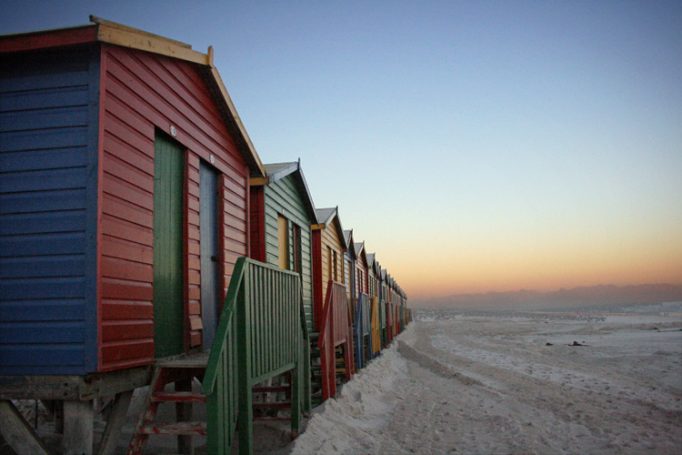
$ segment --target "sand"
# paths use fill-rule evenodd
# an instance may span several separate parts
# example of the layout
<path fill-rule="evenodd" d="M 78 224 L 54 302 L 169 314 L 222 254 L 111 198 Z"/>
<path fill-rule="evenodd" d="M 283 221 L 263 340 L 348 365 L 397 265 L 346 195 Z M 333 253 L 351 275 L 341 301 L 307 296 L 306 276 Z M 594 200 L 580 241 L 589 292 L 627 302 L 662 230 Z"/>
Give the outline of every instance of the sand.
<path fill-rule="evenodd" d="M 315 411 L 304 432 L 290 448 L 292 454 L 326 453 L 331 454 L 437 453 L 495 454 L 682 454 L 682 315 L 629 313 L 590 315 L 547 313 L 495 315 L 432 312 L 422 314 L 395 343 L 343 388 L 340 396 Z M 568 346 L 575 341 L 586 346 Z"/>

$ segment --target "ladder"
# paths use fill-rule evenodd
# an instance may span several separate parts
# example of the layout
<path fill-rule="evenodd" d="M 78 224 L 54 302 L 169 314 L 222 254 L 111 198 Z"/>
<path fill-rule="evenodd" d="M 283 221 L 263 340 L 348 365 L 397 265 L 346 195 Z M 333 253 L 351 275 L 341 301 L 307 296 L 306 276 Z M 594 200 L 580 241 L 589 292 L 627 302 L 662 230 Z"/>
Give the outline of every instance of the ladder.
<path fill-rule="evenodd" d="M 134 434 L 128 447 L 128 455 L 140 455 L 150 435 L 167 436 L 176 436 L 178 440 L 178 452 L 182 454 L 193 454 L 192 436 L 206 436 L 207 428 L 206 421 L 192 421 L 192 405 L 196 403 L 206 403 L 207 397 L 203 394 L 192 391 L 192 382 L 194 378 L 202 382 L 208 361 L 208 353 L 194 353 L 156 360 L 150 386 L 150 392 L 147 398 L 144 411 L 139 418 Z M 275 385 L 256 385 L 251 389 L 258 396 L 271 398 L 253 402 L 254 420 L 292 420 L 290 415 L 280 416 L 281 411 L 291 411 L 292 384 L 290 372 L 282 374 L 282 383 Z M 159 408 L 162 403 L 176 403 L 176 422 L 168 423 L 157 423 L 156 419 Z M 176 384 L 173 391 L 166 390 L 167 385 L 172 383 Z"/>
<path fill-rule="evenodd" d="M 136 455 L 141 454 L 142 450 L 150 435 L 174 435 L 178 437 L 178 448 L 180 453 L 192 453 L 192 436 L 206 436 L 206 422 L 200 421 L 192 421 L 192 403 L 206 403 L 206 396 L 200 393 L 192 392 L 192 382 L 194 378 L 202 380 L 208 361 L 208 353 L 196 353 L 161 359 L 158 359 L 155 365 L 150 386 L 150 392 L 146 401 L 145 410 L 139 418 L 135 431 L 128 448 L 128 455 Z M 177 422 L 160 424 L 155 422 L 159 406 L 163 403 L 175 403 Z M 175 383 L 175 390 L 167 391 L 166 386 L 171 383 Z"/>

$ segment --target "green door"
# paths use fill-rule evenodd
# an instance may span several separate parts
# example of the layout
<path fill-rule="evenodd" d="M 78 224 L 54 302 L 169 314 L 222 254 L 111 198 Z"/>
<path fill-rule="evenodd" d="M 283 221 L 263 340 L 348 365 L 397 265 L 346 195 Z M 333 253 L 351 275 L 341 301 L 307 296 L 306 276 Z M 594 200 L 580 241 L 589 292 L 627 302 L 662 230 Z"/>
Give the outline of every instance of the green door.
<path fill-rule="evenodd" d="M 183 324 L 183 189 L 184 168 L 183 149 L 166 137 L 158 135 L 155 141 L 154 176 L 154 255 L 153 260 L 154 272 L 153 297 L 155 328 L 154 332 L 155 352 L 157 358 L 182 353 L 184 347 Z"/>

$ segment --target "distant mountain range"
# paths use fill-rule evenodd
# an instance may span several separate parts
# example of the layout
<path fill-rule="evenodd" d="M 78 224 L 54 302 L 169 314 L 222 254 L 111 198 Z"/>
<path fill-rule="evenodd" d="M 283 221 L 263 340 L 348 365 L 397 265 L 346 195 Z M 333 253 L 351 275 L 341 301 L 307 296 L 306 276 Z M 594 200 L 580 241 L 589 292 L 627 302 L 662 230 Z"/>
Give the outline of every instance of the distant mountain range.
<path fill-rule="evenodd" d="M 682 301 L 682 285 L 661 283 L 620 286 L 612 285 L 602 285 L 564 289 L 546 292 L 523 290 L 507 292 L 494 292 L 478 294 L 461 294 L 429 299 L 422 299 L 411 303 L 414 307 L 429 308 L 447 308 L 469 310 L 508 310 L 512 311 L 543 310 L 574 310 L 582 308 L 620 305 L 649 304 L 677 301 Z"/>

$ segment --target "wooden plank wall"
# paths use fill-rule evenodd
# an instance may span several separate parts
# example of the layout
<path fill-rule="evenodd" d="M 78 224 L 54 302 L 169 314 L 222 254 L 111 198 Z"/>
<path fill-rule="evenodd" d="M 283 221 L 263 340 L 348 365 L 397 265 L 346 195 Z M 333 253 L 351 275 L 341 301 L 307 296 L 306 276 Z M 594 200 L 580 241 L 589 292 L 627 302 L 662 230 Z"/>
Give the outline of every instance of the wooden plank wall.
<path fill-rule="evenodd" d="M 97 134 L 99 55 L 94 48 L 80 48 L 71 50 L 0 56 L 0 375 L 65 374 L 82 374 L 95 371 L 97 367 L 96 271 L 97 189 Z"/>
<path fill-rule="evenodd" d="M 237 256 L 247 255 L 248 235 L 248 168 L 227 128 L 198 67 L 188 63 L 138 51 L 102 45 L 102 111 L 101 134 L 103 139 L 100 208 L 102 220 L 101 239 L 101 292 L 100 309 L 102 329 L 100 344 L 100 370 L 109 370 L 147 364 L 153 360 L 152 262 L 153 254 L 153 179 L 154 137 L 157 130 L 168 133 L 173 125 L 176 135 L 172 138 L 188 149 L 187 184 L 188 191 L 187 202 L 186 311 L 190 314 L 186 326 L 195 329 L 187 332 L 186 343 L 195 347 L 201 341 L 201 334 L 196 323 L 199 316 L 198 221 L 198 160 L 202 159 L 213 164 L 222 175 L 222 199 L 219 203 L 223 208 L 224 289 L 228 284 Z"/>
<path fill-rule="evenodd" d="M 312 331 L 312 317 L 313 312 L 312 303 L 312 249 L 310 225 L 314 222 L 305 206 L 303 197 L 307 197 L 297 183 L 295 175 L 291 174 L 275 182 L 266 185 L 264 189 L 265 195 L 264 199 L 265 247 L 266 262 L 275 265 L 279 263 L 278 227 L 277 223 L 278 215 L 282 214 L 288 220 L 289 252 L 289 263 L 293 269 L 294 256 L 293 227 L 294 223 L 300 227 L 301 236 L 302 288 L 304 304 L 309 331 Z"/>
<path fill-rule="evenodd" d="M 329 280 L 333 278 L 329 274 L 328 266 L 329 262 L 329 247 L 332 251 L 336 251 L 336 264 L 339 275 L 337 281 L 341 283 L 344 278 L 344 260 L 342 234 L 338 230 L 333 222 L 330 222 L 322 231 L 322 296 L 326 295 Z"/>

